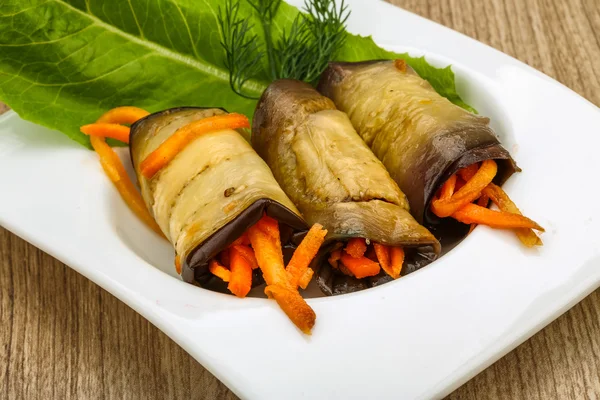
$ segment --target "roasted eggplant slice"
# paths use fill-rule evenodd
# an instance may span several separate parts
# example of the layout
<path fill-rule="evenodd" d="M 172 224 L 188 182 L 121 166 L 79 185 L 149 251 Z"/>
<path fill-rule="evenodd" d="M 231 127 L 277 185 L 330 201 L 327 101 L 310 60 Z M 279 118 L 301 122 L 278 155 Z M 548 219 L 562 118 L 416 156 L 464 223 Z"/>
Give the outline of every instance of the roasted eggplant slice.
<path fill-rule="evenodd" d="M 167 110 L 149 115 L 132 125 L 130 140 L 131 157 L 146 205 L 182 261 L 182 276 L 184 280 L 217 291 L 226 292 L 227 284 L 209 272 L 207 263 L 235 240 L 266 213 L 280 222 L 283 246 L 289 247 L 294 245 L 294 240 L 308 229 L 296 208 L 277 183 L 268 167 L 237 130 L 223 130 L 202 135 L 189 144 L 168 164 L 148 180 L 142 174 L 139 166 L 148 155 L 179 129 L 188 124 L 205 118 L 226 113 L 223 109 L 186 107 Z M 258 269 L 254 271 L 253 285 L 262 283 L 262 277 Z"/>
<path fill-rule="evenodd" d="M 468 233 L 468 227 L 449 218 L 440 219 L 430 212 L 430 202 L 441 185 L 453 174 L 462 168 L 487 159 L 495 159 L 498 163 L 498 172 L 494 183 L 501 184 L 519 169 L 507 150 L 503 148 L 494 132 L 489 126 L 489 119 L 469 113 L 438 94 L 427 81 L 421 78 L 401 60 L 381 60 L 353 63 L 331 63 L 322 76 L 317 89 L 333 101 L 338 109 L 347 113 L 354 128 L 386 168 L 408 198 L 413 216 L 430 229 L 444 245 L 451 245 Z"/>
<path fill-rule="evenodd" d="M 407 199 L 382 165 L 356 133 L 345 113 L 336 109 L 333 103 L 309 85 L 299 81 L 289 80 L 280 80 L 271 84 L 262 95 L 255 112 L 252 133 L 252 144 L 254 148 L 270 167 L 276 179 L 304 216 L 309 225 L 320 222 L 328 232 L 326 241 L 312 266 L 318 270 L 318 283 L 325 294 L 339 294 L 366 288 L 387 280 L 383 271 L 377 276 L 360 279 L 351 277 L 346 268 L 334 268 L 327 261 L 331 252 L 351 238 L 364 238 L 368 243 L 376 243 L 405 249 L 406 258 L 402 272 L 406 274 L 434 260 L 439 252 L 439 243 L 427 229 L 417 223 L 410 214 Z"/>

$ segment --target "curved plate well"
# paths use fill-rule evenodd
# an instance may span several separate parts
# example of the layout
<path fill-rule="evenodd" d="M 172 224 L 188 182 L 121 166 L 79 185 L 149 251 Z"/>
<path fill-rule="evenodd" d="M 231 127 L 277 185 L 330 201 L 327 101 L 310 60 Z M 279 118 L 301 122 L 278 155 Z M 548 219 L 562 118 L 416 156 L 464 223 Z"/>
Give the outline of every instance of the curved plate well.
<path fill-rule="evenodd" d="M 209 292 L 187 284 L 173 276 L 171 249 L 131 214 L 101 170 L 95 155 L 58 133 L 21 120 L 12 112 L 0 118 L 0 224 L 78 271 L 128 304 L 176 341 L 239 396 L 252 399 L 351 398 L 436 398 L 447 394 L 550 322 L 600 285 L 600 210 L 588 200 L 600 198 L 598 158 L 600 109 L 553 80 L 514 59 L 454 31 L 384 3 L 352 0 L 349 31 L 372 35 L 377 43 L 390 49 L 426 55 L 429 60 L 439 65 L 453 64 L 463 98 L 489 117 L 524 171 L 510 179 L 505 188 L 524 211 L 547 228 L 543 248 L 530 251 L 520 247 L 514 235 L 480 227 L 459 246 L 434 264 L 395 282 L 366 291 L 339 297 L 308 300 L 319 316 L 312 337 L 302 336 L 273 302 L 256 298 L 245 299 Z"/>

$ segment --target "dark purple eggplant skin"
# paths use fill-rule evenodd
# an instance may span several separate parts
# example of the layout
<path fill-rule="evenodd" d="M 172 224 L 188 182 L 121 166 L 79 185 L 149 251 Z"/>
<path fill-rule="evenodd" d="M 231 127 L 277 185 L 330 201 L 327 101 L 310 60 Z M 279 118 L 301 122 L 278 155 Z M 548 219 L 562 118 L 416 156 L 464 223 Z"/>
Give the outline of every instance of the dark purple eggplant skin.
<path fill-rule="evenodd" d="M 182 276 L 183 280 L 190 283 L 194 282 L 207 289 L 224 293 L 230 293 L 227 289 L 227 284 L 212 274 L 208 268 L 209 261 L 225 249 L 245 232 L 250 227 L 259 221 L 265 214 L 277 220 L 280 225 L 281 241 L 283 249 L 295 249 L 305 235 L 308 229 L 306 223 L 293 212 L 279 203 L 269 199 L 262 199 L 255 202 L 232 221 L 224 226 L 202 243 L 192 250 L 182 264 Z M 265 283 L 260 270 L 254 270 L 252 287 Z M 292 254 L 288 254 L 287 262 Z"/>
<path fill-rule="evenodd" d="M 408 202 L 382 165 L 355 132 L 345 114 L 336 109 L 332 102 L 304 82 L 284 79 L 273 82 L 266 90 L 259 101 L 253 120 L 252 143 L 253 147 L 269 166 L 281 187 L 300 210 L 309 225 L 320 223 L 328 232 L 325 242 L 310 267 L 317 271 L 317 283 L 325 295 L 336 295 L 369 288 L 389 281 L 385 275 L 358 280 L 332 268 L 327 261 L 333 246 L 354 237 L 366 238 L 374 242 L 405 248 L 406 254 L 404 272 L 409 273 L 430 263 L 437 258 L 440 251 L 439 243 L 429 231 L 417 223 L 408 211 Z"/>
<path fill-rule="evenodd" d="M 301 216 L 275 199 L 266 197 L 260 198 L 238 213 L 235 218 L 218 229 L 211 235 L 188 252 L 187 256 L 182 261 L 182 280 L 213 291 L 228 293 L 227 283 L 210 273 L 208 266 L 209 261 L 216 256 L 244 233 L 249 227 L 254 225 L 265 213 L 280 222 L 281 240 L 284 253 L 289 254 L 289 249 L 295 249 L 308 230 L 306 223 Z M 138 180 L 143 179 L 139 172 L 139 164 L 144 158 L 140 155 L 145 138 L 154 134 L 157 127 L 166 126 L 175 118 L 183 113 L 198 111 L 221 113 L 228 112 L 222 108 L 194 107 L 178 107 L 154 113 L 142 118 L 131 126 L 130 145 L 130 154 Z M 252 286 L 256 286 L 265 283 L 260 270 L 256 270 L 253 274 Z"/>
<path fill-rule="evenodd" d="M 437 94 L 428 82 L 419 77 L 411 68 L 401 61 L 397 64 L 392 60 L 374 60 L 354 63 L 344 62 L 331 62 L 320 78 L 317 89 L 334 102 L 337 108 L 347 113 L 357 132 L 383 163 L 409 200 L 411 212 L 415 219 L 430 229 L 445 247 L 466 235 L 469 228 L 449 218 L 441 219 L 430 212 L 430 202 L 441 185 L 453 174 L 463 167 L 489 159 L 497 160 L 499 169 L 495 182 L 501 186 L 514 172 L 521 171 L 489 125 L 489 119 L 469 113 Z"/>

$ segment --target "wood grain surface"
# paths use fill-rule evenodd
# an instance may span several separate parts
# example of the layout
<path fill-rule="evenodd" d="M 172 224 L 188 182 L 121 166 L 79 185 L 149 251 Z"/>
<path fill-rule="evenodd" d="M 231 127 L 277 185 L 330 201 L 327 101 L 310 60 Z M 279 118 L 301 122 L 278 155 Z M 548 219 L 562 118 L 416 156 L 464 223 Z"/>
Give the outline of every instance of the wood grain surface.
<path fill-rule="evenodd" d="M 0 399 L 236 399 L 228 389 L 161 332 L 113 296 L 59 262 L 0 227 Z M 555 78 L 600 106 L 600 0 L 392 0 L 395 4 L 475 38 L 521 60 Z M 600 289 L 448 397 L 452 399 L 600 399 Z"/>

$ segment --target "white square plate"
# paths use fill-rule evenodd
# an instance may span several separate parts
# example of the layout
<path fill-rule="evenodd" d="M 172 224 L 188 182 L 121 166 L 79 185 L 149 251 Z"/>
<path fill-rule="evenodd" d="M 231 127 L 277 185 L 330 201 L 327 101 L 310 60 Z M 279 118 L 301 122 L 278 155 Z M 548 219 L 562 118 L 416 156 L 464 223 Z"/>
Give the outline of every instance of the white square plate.
<path fill-rule="evenodd" d="M 600 285 L 600 208 L 595 204 L 600 197 L 598 151 L 600 147 L 600 109 L 541 73 L 493 49 L 453 31 L 385 3 L 352 0 L 349 30 L 354 33 L 372 34 L 377 43 L 392 50 L 423 54 L 436 65 L 453 64 L 462 96 L 491 121 L 524 172 L 513 176 L 504 188 L 527 214 L 547 228 L 542 249 L 529 251 L 520 246 L 512 234 L 480 227 L 454 250 L 435 263 L 400 280 L 367 291 L 339 297 L 308 300 L 318 316 L 312 337 L 302 336 L 273 302 L 256 298 L 240 299 L 203 290 L 174 278 L 172 249 L 132 215 L 99 167 L 96 155 L 59 134 L 19 119 L 13 112 L 0 118 L 0 224 L 59 259 L 118 297 L 171 337 L 243 399 L 338 398 L 433 398 L 444 396 L 543 327 Z"/>

